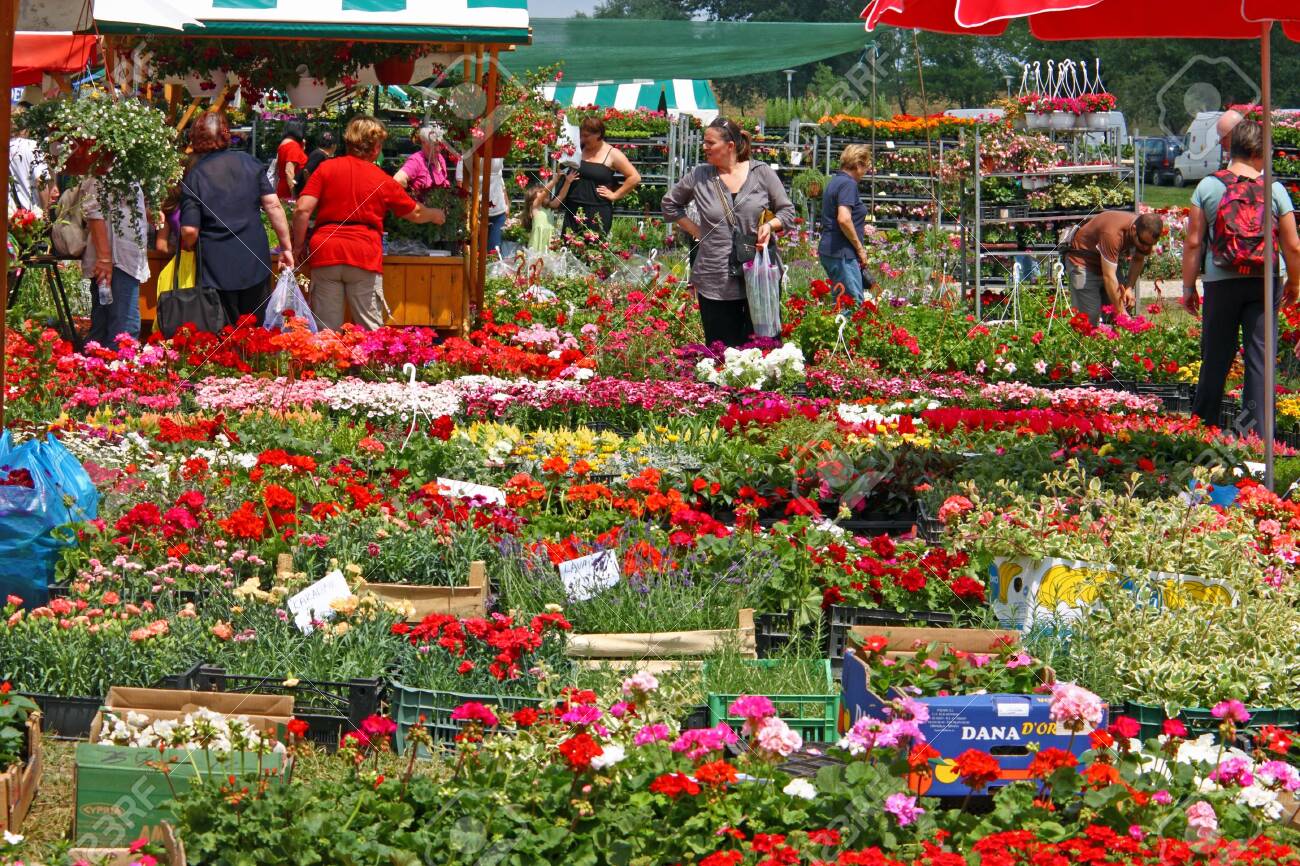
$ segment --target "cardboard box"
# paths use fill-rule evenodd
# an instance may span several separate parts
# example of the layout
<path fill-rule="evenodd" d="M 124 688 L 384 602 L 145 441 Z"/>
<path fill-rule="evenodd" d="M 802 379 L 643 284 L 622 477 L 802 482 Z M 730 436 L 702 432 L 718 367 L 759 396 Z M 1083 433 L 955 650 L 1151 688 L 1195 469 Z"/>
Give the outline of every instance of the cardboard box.
<path fill-rule="evenodd" d="M 470 567 L 467 586 L 459 587 L 438 587 L 403 584 L 390 584 L 362 582 L 361 589 L 377 596 L 382 600 L 398 604 L 408 604 L 415 610 L 411 621 L 418 622 L 430 614 L 443 614 L 461 617 L 486 617 L 488 588 L 484 561 L 473 561 Z"/>
<path fill-rule="evenodd" d="M 9 768 L 0 777 L 0 831 L 19 833 L 38 789 L 43 766 L 40 718 L 40 712 L 33 712 L 28 716 L 26 724 L 27 753 L 24 761 Z"/>
<path fill-rule="evenodd" d="M 79 846 L 99 848 L 121 848 L 142 837 L 161 842 L 165 837 L 164 825 L 174 820 L 174 814 L 164 805 L 176 795 L 186 792 L 198 777 L 217 783 L 232 775 L 253 780 L 260 771 L 271 771 L 270 784 L 286 784 L 291 773 L 292 761 L 274 753 L 264 755 L 242 752 L 223 755 L 180 749 L 159 750 L 87 743 L 76 746 L 74 770 L 75 806 L 73 816 L 73 841 Z M 157 766 L 165 762 L 169 767 L 167 775 Z"/>
<path fill-rule="evenodd" d="M 96 864 L 107 864 L 107 866 L 129 866 L 139 860 L 138 856 L 131 853 L 128 847 L 119 848 L 72 848 L 68 854 L 71 861 L 84 860 Z M 162 862 L 162 866 L 187 866 L 185 852 L 183 844 L 170 824 L 166 823 L 159 826 L 159 838 L 152 840 L 162 844 L 166 852 L 166 859 Z"/>
<path fill-rule="evenodd" d="M 580 634 L 568 636 L 564 654 L 583 667 L 617 666 L 631 667 L 656 673 L 685 666 L 700 667 L 703 657 L 715 654 L 723 647 L 738 646 L 743 658 L 757 658 L 753 609 L 741 609 L 738 615 L 738 628 L 655 633 L 638 633 Z"/>
<path fill-rule="evenodd" d="M 103 707 L 123 717 L 130 711 L 141 714 L 152 720 L 176 720 L 200 708 L 227 715 L 243 716 L 262 730 L 275 735 L 294 717 L 294 698 L 289 696 L 225 692 L 169 690 L 114 686 L 110 688 Z M 97 742 L 97 734 L 102 724 L 102 711 L 92 723 L 91 742 Z"/>
<path fill-rule="evenodd" d="M 1090 748 L 1089 729 L 1074 735 L 1050 720 L 1050 695 L 985 694 L 919 698 L 930 710 L 930 721 L 920 726 L 928 744 L 940 753 L 940 759 L 929 774 L 917 774 L 908 779 L 913 791 L 926 796 L 968 796 L 972 791 L 958 779 L 953 767 L 956 758 L 972 747 L 994 756 L 1001 768 L 1000 780 L 982 791 L 986 795 L 1009 782 L 1026 779 L 1035 753 L 1043 748 L 1061 748 L 1080 756 Z M 984 653 L 1003 632 L 974 629 L 893 628 L 854 627 L 852 637 L 859 641 L 873 634 L 890 638 L 886 653 L 893 658 L 911 655 L 916 644 L 943 643 L 956 650 Z M 869 667 L 853 648 L 845 652 L 842 683 L 843 697 L 839 728 L 843 734 L 862 716 L 882 718 L 886 700 L 899 697 L 895 694 L 880 696 L 871 688 Z M 1050 668 L 1046 672 L 1045 685 L 1055 680 Z"/>

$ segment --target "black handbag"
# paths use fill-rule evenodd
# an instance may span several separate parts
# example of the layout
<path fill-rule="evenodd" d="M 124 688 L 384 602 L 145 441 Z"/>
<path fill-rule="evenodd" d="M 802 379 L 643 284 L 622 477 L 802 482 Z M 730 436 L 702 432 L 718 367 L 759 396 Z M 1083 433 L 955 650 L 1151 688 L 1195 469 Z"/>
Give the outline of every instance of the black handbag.
<path fill-rule="evenodd" d="M 158 298 L 156 324 L 163 336 L 170 339 L 183 325 L 192 324 L 196 330 L 218 333 L 229 323 L 217 289 L 203 284 L 203 272 L 200 245 L 196 245 L 195 286 L 187 288 L 177 288 L 180 272 L 179 259 L 180 253 L 179 246 L 173 268 L 173 285 L 169 290 L 161 293 Z"/>
<path fill-rule="evenodd" d="M 723 204 L 724 214 L 732 231 L 732 246 L 728 264 L 729 276 L 743 280 L 743 265 L 753 261 L 757 252 L 757 234 L 744 232 L 740 227 L 739 222 L 731 203 L 731 196 L 715 172 L 714 180 Z"/>

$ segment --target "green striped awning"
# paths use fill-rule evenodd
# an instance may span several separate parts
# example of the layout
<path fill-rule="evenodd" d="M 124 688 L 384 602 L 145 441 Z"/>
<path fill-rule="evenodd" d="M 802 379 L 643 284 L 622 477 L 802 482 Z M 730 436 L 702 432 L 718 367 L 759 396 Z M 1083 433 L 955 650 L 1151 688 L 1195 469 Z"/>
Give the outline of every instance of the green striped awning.
<path fill-rule="evenodd" d="M 543 90 L 545 97 L 567 107 L 600 106 L 623 110 L 642 109 L 666 112 L 671 115 L 684 114 L 695 116 L 706 124 L 718 115 L 719 108 L 710 83 L 704 80 L 672 79 L 634 81 L 547 85 Z"/>

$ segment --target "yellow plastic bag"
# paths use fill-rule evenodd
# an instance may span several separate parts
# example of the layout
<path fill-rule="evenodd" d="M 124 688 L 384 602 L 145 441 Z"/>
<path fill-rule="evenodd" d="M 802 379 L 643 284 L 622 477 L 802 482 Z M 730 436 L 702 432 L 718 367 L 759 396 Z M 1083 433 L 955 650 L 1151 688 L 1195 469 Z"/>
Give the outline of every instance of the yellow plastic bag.
<path fill-rule="evenodd" d="M 196 284 L 196 258 L 193 251 L 181 251 L 178 255 L 169 260 L 160 272 L 156 284 L 158 294 L 162 294 L 175 288 L 180 289 L 193 288 Z"/>

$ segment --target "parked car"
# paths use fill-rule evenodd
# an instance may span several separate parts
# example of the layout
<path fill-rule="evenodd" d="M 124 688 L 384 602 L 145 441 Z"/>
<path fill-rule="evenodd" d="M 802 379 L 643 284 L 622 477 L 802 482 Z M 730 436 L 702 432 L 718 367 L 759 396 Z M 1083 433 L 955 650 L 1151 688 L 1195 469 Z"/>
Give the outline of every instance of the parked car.
<path fill-rule="evenodd" d="M 1159 137 L 1149 137 L 1136 139 L 1143 161 L 1144 179 L 1146 183 L 1156 185 L 1165 185 L 1173 182 L 1175 177 L 1175 160 L 1182 151 L 1182 144 L 1178 139 Z"/>

